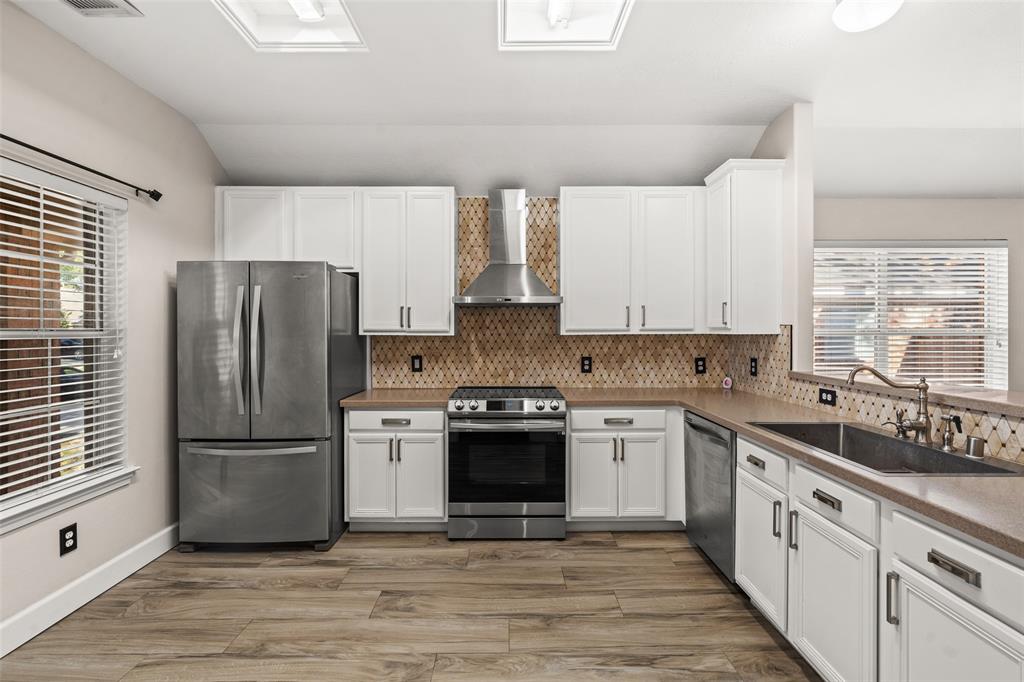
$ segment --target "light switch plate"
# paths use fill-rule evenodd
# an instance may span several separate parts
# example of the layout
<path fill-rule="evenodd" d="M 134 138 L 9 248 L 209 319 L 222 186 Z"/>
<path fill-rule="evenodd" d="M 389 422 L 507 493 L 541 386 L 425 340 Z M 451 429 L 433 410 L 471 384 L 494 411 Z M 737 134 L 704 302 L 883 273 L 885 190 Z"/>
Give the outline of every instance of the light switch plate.
<path fill-rule="evenodd" d="M 411 372 L 418 373 L 423 371 L 423 359 L 421 355 L 412 355 L 411 358 Z"/>

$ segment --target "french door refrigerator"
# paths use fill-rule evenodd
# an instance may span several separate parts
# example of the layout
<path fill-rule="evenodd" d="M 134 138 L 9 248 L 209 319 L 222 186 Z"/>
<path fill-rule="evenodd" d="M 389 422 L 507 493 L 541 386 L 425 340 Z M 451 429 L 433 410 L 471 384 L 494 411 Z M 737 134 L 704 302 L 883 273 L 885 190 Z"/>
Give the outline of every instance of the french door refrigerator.
<path fill-rule="evenodd" d="M 338 399 L 365 389 L 366 340 L 358 335 L 357 278 L 322 262 L 191 261 L 177 263 L 177 329 L 180 540 L 187 551 L 200 543 L 312 542 L 318 549 L 328 549 L 342 533 L 342 420 Z"/>

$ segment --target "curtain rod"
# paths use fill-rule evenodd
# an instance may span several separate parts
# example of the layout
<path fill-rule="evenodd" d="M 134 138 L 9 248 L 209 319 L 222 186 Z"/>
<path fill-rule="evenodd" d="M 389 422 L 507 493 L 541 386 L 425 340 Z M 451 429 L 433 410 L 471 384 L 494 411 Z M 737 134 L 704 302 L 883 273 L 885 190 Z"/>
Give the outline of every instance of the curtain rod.
<path fill-rule="evenodd" d="M 163 196 L 161 192 L 155 189 L 145 189 L 132 183 L 125 181 L 95 169 L 76 162 L 64 157 L 4 134 L 0 134 L 0 138 L 75 167 L 106 179 L 128 187 L 133 189 L 137 197 L 142 193 L 150 197 L 154 202 L 158 202 Z"/>

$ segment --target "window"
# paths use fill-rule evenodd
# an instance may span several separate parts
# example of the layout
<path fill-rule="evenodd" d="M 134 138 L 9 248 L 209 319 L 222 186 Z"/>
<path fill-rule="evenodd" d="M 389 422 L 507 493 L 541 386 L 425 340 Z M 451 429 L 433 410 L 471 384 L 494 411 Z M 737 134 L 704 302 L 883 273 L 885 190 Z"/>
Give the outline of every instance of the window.
<path fill-rule="evenodd" d="M 823 374 L 841 374 L 860 364 L 867 364 L 887 375 L 915 380 L 923 376 L 936 383 L 1005 389 L 1008 381 L 1008 258 L 1006 242 L 993 241 L 954 242 L 817 242 L 814 249 L 814 371 Z"/>
<path fill-rule="evenodd" d="M 0 509 L 4 512 L 59 491 L 72 491 L 78 485 L 125 469 L 125 330 L 124 311 L 125 241 L 123 200 L 5 159 L 0 170 L 0 464 Z"/>

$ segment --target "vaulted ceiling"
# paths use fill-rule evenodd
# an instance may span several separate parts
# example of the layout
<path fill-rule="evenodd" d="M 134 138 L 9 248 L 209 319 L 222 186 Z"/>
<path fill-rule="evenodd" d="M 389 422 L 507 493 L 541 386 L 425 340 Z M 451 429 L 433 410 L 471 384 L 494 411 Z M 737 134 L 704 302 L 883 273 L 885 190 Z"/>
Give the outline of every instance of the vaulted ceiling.
<path fill-rule="evenodd" d="M 498 52 L 496 0 L 347 0 L 347 5 L 370 51 L 358 53 L 296 54 L 254 53 L 208 0 L 137 0 L 144 19 L 86 19 L 53 0 L 16 0 L 18 5 L 195 121 L 236 182 L 446 181 L 475 167 L 490 183 L 504 162 L 512 175 L 551 174 L 544 182 L 697 182 L 720 157 L 748 155 L 764 126 L 795 100 L 815 103 L 816 183 L 820 195 L 1024 195 L 1024 2 L 908 2 L 890 23 L 864 34 L 845 34 L 832 26 L 830 0 L 763 2 L 637 0 L 616 52 Z"/>

